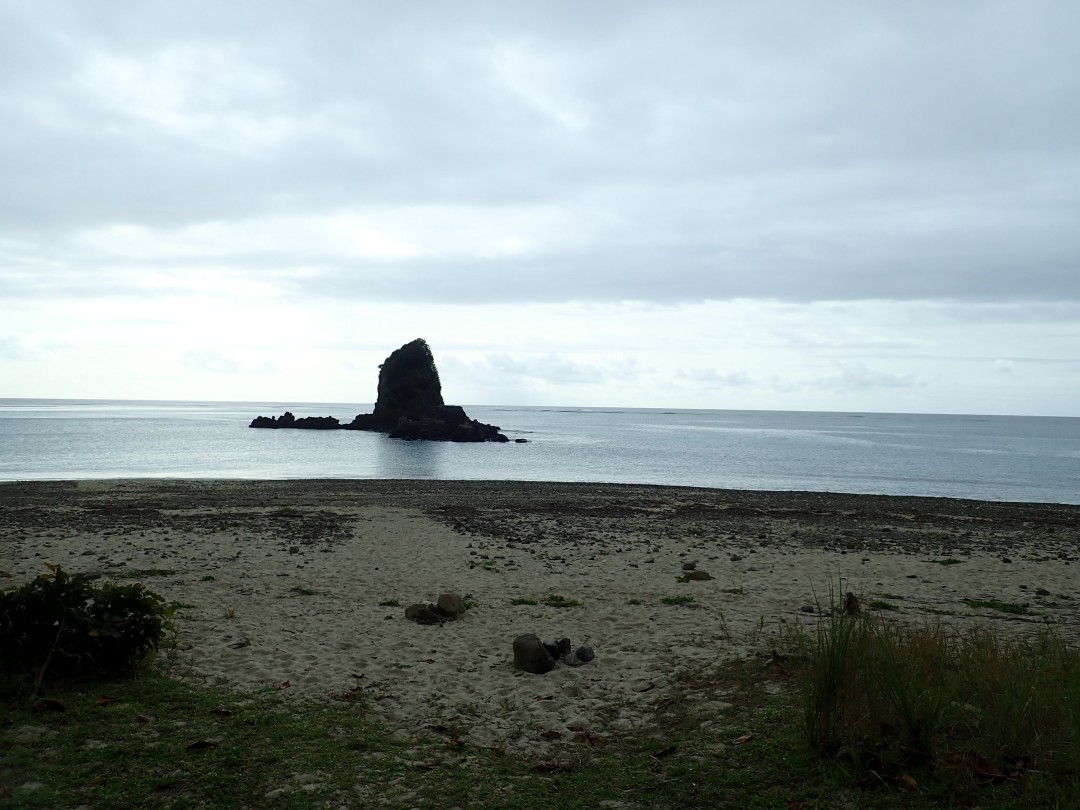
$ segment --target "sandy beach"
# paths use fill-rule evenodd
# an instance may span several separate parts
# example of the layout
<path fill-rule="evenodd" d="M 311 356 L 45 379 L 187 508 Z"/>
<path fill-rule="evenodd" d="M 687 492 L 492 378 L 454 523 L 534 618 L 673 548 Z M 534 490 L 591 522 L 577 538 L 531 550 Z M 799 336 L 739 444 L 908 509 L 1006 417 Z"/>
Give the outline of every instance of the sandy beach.
<path fill-rule="evenodd" d="M 797 622 L 812 628 L 832 592 L 856 592 L 865 608 L 876 602 L 899 620 L 994 624 L 1009 632 L 1033 632 L 1047 623 L 1070 640 L 1080 636 L 1080 506 L 807 493 L 749 492 L 618 485 L 407 481 L 136 481 L 0 483 L 0 588 L 17 585 L 44 571 L 47 561 L 69 570 L 142 582 L 177 605 L 177 650 L 167 658 L 174 672 L 194 682 L 275 688 L 298 699 L 358 698 L 397 735 L 448 734 L 468 744 L 527 751 L 579 735 L 624 734 L 647 722 L 682 671 L 736 656 L 764 654 Z M 543 675 L 524 674 L 512 665 L 512 641 L 523 632 L 593 647 L 596 660 Z M 424 627 L 406 619 L 403 608 L 449 591 L 468 596 L 472 606 L 459 621 Z M 1025 603 L 1028 613 L 1014 616 L 978 602 Z M 687 562 L 709 580 L 679 582 Z M 725 707 L 717 696 L 701 705 L 702 718 Z M 578 605 L 559 608 L 546 602 L 553 594 Z"/>

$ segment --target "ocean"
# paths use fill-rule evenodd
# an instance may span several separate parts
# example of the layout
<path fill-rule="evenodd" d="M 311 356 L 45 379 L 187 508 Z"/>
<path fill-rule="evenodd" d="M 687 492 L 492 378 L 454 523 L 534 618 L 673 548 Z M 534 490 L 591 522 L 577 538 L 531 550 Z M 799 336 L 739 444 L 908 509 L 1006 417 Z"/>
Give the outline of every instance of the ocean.
<path fill-rule="evenodd" d="M 397 479 L 457 479 L 631 483 L 764 490 L 793 490 L 953 497 L 1000 501 L 1080 503 L 1080 418 L 854 413 L 465 406 L 470 417 L 501 426 L 510 439 L 525 438 L 528 443 L 476 444 L 405 442 L 366 432 L 248 429 L 252 417 L 292 411 L 298 416 L 335 416 L 347 423 L 357 413 L 371 411 L 371 404 L 241 402 L 121 401 L 0 399 L 0 481 L 104 478 Z"/>

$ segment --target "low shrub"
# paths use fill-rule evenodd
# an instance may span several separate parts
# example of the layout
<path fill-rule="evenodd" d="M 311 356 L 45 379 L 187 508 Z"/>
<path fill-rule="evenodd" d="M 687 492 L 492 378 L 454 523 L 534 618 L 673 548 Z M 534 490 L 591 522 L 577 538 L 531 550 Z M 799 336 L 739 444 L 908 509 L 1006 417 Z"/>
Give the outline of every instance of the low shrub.
<path fill-rule="evenodd" d="M 170 620 L 172 612 L 162 597 L 139 584 L 120 585 L 108 582 L 97 585 L 86 575 L 71 575 L 56 566 L 49 565 L 49 572 L 18 588 L 0 593 L 0 672 L 10 684 L 32 683 L 36 690 L 46 679 L 65 679 L 116 675 L 131 670 L 160 645 L 172 627 Z"/>

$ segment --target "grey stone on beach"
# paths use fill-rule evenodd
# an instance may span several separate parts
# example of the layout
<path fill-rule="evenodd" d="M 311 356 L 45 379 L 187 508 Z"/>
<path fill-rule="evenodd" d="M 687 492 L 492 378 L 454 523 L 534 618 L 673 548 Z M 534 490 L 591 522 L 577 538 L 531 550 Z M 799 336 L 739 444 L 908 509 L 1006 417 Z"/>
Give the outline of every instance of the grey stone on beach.
<path fill-rule="evenodd" d="M 442 618 L 435 610 L 431 604 L 415 603 L 405 608 L 405 617 L 419 624 L 426 625 L 438 624 L 442 622 Z"/>
<path fill-rule="evenodd" d="M 423 625 L 431 625 L 459 619 L 467 609 L 462 596 L 452 592 L 447 592 L 440 595 L 436 603 L 415 603 L 408 606 L 405 610 L 405 618 Z"/>
<path fill-rule="evenodd" d="M 518 636 L 513 642 L 514 664 L 521 669 L 532 674 L 545 674 L 556 667 L 556 661 L 536 634 L 529 633 Z"/>
<path fill-rule="evenodd" d="M 466 609 L 463 598 L 458 594 L 450 592 L 439 595 L 436 605 L 436 610 L 451 620 L 456 620 L 464 613 Z"/>
<path fill-rule="evenodd" d="M 583 662 L 589 662 L 595 659 L 595 652 L 591 646 L 579 646 L 575 652 L 576 657 Z"/>

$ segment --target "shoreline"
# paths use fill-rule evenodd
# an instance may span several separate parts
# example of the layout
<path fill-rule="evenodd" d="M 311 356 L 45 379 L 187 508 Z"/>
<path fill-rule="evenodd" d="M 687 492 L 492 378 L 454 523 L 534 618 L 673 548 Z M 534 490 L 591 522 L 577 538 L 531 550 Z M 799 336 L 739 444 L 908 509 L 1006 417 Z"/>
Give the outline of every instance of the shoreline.
<path fill-rule="evenodd" d="M 0 587 L 16 586 L 45 571 L 44 563 L 144 584 L 178 606 L 176 671 L 195 683 L 224 683 L 241 688 L 275 687 L 303 699 L 362 695 L 374 715 L 402 735 L 453 733 L 472 744 L 527 751 L 545 747 L 556 735 L 625 733 L 643 725 L 683 671 L 770 649 L 793 627 L 813 628 L 831 591 L 859 593 L 864 604 L 890 604 L 887 615 L 905 621 L 942 621 L 963 628 L 978 623 L 1025 635 L 1047 625 L 1073 642 L 1080 628 L 1080 506 L 835 493 L 721 490 L 645 485 L 487 481 L 381 480 L 87 479 L 75 481 L 0 482 L 0 576 Z M 513 638 L 528 631 L 595 647 L 596 661 L 539 676 L 520 673 L 511 666 Z M 445 590 L 470 595 L 475 604 L 460 621 L 425 627 L 404 619 L 404 606 L 434 600 Z M 690 560 L 711 580 L 678 582 Z M 1019 616 L 986 607 L 994 603 L 1029 606 Z M 545 604 L 552 594 L 581 603 L 571 608 Z M 702 704 L 703 716 L 723 709 L 715 698 Z"/>

